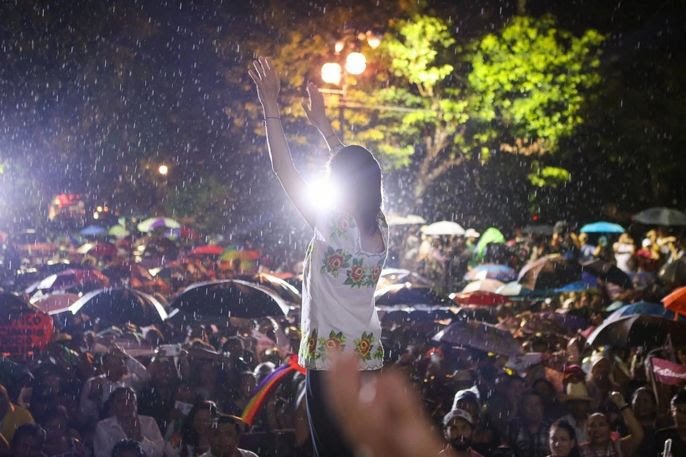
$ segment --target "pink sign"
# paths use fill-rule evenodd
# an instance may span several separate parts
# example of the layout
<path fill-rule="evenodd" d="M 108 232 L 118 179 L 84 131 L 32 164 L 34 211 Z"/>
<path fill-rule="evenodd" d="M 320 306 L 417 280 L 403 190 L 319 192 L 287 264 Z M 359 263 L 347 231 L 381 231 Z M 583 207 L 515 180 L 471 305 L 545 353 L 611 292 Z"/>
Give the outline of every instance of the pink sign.
<path fill-rule="evenodd" d="M 651 361 L 655 378 L 660 383 L 668 385 L 681 385 L 686 383 L 686 365 L 676 364 L 668 360 L 652 357 Z"/>

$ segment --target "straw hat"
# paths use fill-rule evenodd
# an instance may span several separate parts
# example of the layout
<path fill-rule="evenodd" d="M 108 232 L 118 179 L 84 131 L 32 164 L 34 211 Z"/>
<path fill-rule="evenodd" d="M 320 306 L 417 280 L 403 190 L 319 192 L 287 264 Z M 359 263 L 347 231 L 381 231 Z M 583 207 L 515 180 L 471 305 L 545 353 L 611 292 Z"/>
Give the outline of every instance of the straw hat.
<path fill-rule="evenodd" d="M 578 382 L 576 383 L 569 383 L 566 385 L 565 392 L 562 396 L 562 401 L 566 402 L 569 401 L 581 400 L 582 401 L 593 401 L 589 394 L 588 390 L 584 382 Z"/>

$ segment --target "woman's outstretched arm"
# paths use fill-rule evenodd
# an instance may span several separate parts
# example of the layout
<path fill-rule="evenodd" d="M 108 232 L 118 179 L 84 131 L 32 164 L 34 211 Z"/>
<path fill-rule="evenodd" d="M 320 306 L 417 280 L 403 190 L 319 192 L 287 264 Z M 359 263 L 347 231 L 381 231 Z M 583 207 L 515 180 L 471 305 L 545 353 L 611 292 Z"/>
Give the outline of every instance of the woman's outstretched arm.
<path fill-rule="evenodd" d="M 343 144 L 334 130 L 326 114 L 324 100 L 322 95 L 315 84 L 310 82 L 307 87 L 309 99 L 309 103 L 303 103 L 303 107 L 309 121 L 319 132 L 325 140 L 330 151 L 333 152 L 343 147 Z"/>
<path fill-rule="evenodd" d="M 253 61 L 253 69 L 249 69 L 249 74 L 256 84 L 258 96 L 263 108 L 267 134 L 268 145 L 272 167 L 286 193 L 299 211 L 311 226 L 314 226 L 315 217 L 313 209 L 307 199 L 307 185 L 295 168 L 281 122 L 278 100 L 280 85 L 279 76 L 267 57 L 259 57 L 258 61 Z"/>

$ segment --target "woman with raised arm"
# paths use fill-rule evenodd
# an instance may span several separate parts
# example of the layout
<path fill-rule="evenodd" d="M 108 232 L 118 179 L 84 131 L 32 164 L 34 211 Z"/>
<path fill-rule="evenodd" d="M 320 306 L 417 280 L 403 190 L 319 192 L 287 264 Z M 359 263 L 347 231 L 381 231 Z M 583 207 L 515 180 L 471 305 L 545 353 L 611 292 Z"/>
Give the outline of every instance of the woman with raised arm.
<path fill-rule="evenodd" d="M 301 326 L 302 339 L 299 351 L 299 361 L 307 370 L 307 398 L 308 416 L 316 456 L 353 456 L 350 447 L 342 443 L 339 428 L 332 418 L 331 411 L 325 401 L 324 374 L 330 367 L 332 353 L 351 352 L 357 356 L 359 370 L 372 371 L 382 369 L 384 353 L 381 343 L 381 326 L 374 307 L 373 295 L 387 255 L 388 229 L 381 209 L 382 197 L 381 169 L 372 154 L 361 146 L 344 146 L 338 139 L 326 115 L 323 97 L 314 84 L 308 84 L 309 103 L 304 106 L 307 117 L 324 138 L 333 154 L 328 163 L 328 177 L 330 185 L 337 189 L 339 198 L 325 210 L 317 210 L 313 204 L 306 184 L 295 168 L 281 123 L 278 101 L 280 81 L 277 73 L 269 59 L 260 57 L 249 72 L 257 87 L 257 92 L 263 108 L 272 167 L 289 198 L 314 230 L 314 236 L 307 249 L 305 261 Z"/>

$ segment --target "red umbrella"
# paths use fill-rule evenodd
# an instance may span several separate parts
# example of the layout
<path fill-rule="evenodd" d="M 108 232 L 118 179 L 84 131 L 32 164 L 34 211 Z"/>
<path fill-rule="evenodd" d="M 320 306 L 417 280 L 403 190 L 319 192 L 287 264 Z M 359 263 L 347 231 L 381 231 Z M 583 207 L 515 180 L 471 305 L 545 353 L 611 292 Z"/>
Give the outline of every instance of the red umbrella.
<path fill-rule="evenodd" d="M 193 249 L 190 253 L 190 255 L 221 255 L 224 251 L 224 247 L 217 245 L 203 245 L 205 246 L 200 246 Z"/>
<path fill-rule="evenodd" d="M 474 292 L 470 292 L 457 294 L 452 297 L 455 302 L 461 305 L 484 306 L 495 306 L 507 303 L 510 301 L 508 297 L 494 293 L 485 291 L 476 291 Z"/>
<path fill-rule="evenodd" d="M 676 289 L 666 296 L 661 300 L 665 307 L 675 313 L 675 319 L 678 319 L 679 314 L 683 314 L 686 315 L 686 287 L 681 287 Z"/>
<path fill-rule="evenodd" d="M 36 288 L 39 290 L 66 290 L 76 288 L 86 290 L 90 290 L 109 286 L 109 280 L 104 274 L 97 270 L 91 269 L 68 269 L 53 275 L 48 276 L 39 283 Z"/>

